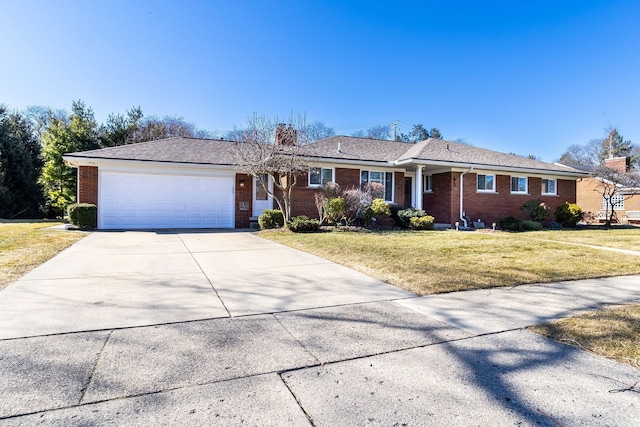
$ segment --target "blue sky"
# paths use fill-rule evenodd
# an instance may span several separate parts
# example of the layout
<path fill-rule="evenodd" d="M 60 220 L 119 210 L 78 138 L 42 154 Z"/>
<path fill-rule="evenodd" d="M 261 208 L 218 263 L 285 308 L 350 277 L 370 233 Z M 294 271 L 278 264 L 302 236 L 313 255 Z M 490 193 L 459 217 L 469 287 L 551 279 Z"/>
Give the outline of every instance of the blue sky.
<path fill-rule="evenodd" d="M 397 121 L 406 133 L 415 122 L 440 129 L 447 139 L 463 138 L 473 145 L 501 151 L 535 155 L 547 161 L 556 161 L 568 146 L 604 136 L 603 128 L 616 125 L 625 137 L 640 145 L 640 1 L 555 0 L 378 2 L 374 1 L 64 1 L 2 0 L 2 22 L 0 42 L 0 103 L 19 110 L 33 104 L 68 109 L 79 98 L 92 107 L 99 122 L 112 113 L 122 113 L 133 106 L 140 106 L 146 115 L 178 115 L 209 131 L 226 131 L 243 124 L 253 112 L 271 117 L 305 112 L 309 121 L 322 120 L 339 134 L 349 134 L 358 129 Z"/>

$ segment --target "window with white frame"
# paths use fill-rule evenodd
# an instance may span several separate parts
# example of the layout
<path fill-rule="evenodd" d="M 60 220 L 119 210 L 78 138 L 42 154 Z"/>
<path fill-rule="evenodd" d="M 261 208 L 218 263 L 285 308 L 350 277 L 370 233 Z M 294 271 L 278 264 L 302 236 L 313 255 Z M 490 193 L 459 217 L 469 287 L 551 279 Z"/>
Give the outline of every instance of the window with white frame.
<path fill-rule="evenodd" d="M 384 190 L 384 200 L 388 202 L 393 202 L 393 172 L 369 171 L 365 171 L 364 169 L 361 173 L 361 187 L 364 187 L 365 184 L 374 182 L 378 183 L 382 185 Z"/>
<path fill-rule="evenodd" d="M 512 176 L 511 179 L 511 193 L 516 193 L 527 194 L 528 190 L 528 180 L 526 177 L 522 177 Z"/>
<path fill-rule="evenodd" d="M 612 195 L 610 200 L 603 196 L 602 207 L 603 210 L 612 211 L 612 204 L 615 210 L 624 210 L 624 195 L 619 194 Z"/>
<path fill-rule="evenodd" d="M 477 174 L 477 190 L 480 191 L 491 192 L 495 192 L 495 175 Z"/>
<path fill-rule="evenodd" d="M 556 180 L 554 179 L 542 179 L 542 194 L 551 195 L 556 195 L 557 193 L 557 189 Z"/>
<path fill-rule="evenodd" d="M 330 168 L 310 167 L 308 177 L 309 175 L 309 186 L 320 186 L 325 184 L 329 182 L 334 182 L 334 169 Z"/>
<path fill-rule="evenodd" d="M 432 175 L 424 175 L 423 178 L 423 192 L 431 192 L 433 191 L 432 184 Z"/>

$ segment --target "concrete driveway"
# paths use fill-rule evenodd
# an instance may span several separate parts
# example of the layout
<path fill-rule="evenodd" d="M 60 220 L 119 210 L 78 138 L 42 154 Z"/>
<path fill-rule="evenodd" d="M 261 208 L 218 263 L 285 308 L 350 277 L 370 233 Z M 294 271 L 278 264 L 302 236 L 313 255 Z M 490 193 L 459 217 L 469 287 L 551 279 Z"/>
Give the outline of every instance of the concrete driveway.
<path fill-rule="evenodd" d="M 280 312 L 336 305 L 406 298 L 414 295 L 329 261 L 255 236 L 246 232 L 128 232 L 95 232 L 23 277 L 0 293 L 0 339 L 159 324 L 216 318 Z"/>
<path fill-rule="evenodd" d="M 636 426 L 640 415 L 640 371 L 535 335 L 522 327 L 606 305 L 640 300 L 640 277 L 634 276 L 464 292 L 420 298 L 330 262 L 261 239 L 247 233 L 112 233 L 94 233 L 0 293 L 0 406 L 0 426 L 44 425 L 65 426 L 106 425 L 257 425 L 264 426 L 453 425 Z"/>

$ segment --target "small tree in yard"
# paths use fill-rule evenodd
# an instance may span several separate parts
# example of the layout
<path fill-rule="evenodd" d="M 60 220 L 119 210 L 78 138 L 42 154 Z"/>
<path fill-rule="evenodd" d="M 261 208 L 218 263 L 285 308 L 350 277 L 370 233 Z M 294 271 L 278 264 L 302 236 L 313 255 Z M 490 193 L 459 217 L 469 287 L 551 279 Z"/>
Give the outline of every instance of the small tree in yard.
<path fill-rule="evenodd" d="M 597 185 L 595 191 L 602 195 L 603 199 L 606 203 L 606 219 L 605 226 L 610 226 L 614 218 L 616 208 L 624 203 L 624 201 L 635 195 L 640 195 L 640 172 L 622 172 L 616 169 L 605 167 L 599 167 L 594 170 L 594 175 L 597 180 Z"/>
<path fill-rule="evenodd" d="M 231 151 L 238 169 L 256 178 L 262 185 L 267 194 L 275 200 L 283 214 L 285 224 L 291 220 L 291 206 L 292 192 L 299 176 L 308 171 L 308 165 L 301 153 L 301 146 L 305 144 L 304 118 L 298 118 L 296 127 L 279 123 L 277 119 L 273 120 L 254 114 L 248 121 L 247 129 L 233 131 L 233 136 L 236 140 Z M 270 176 L 275 188 L 273 192 L 269 187 L 268 183 L 261 179 L 265 174 Z"/>

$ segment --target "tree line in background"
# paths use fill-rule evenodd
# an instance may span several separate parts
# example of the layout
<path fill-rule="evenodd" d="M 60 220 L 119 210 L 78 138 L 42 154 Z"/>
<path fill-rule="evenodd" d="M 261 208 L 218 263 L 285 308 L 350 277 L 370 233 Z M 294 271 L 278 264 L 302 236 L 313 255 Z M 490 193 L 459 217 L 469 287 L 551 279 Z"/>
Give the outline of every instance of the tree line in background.
<path fill-rule="evenodd" d="M 74 101 L 70 113 L 38 106 L 30 107 L 21 112 L 10 112 L 8 108 L 0 104 L 0 218 L 29 218 L 61 216 L 65 207 L 76 200 L 76 171 L 65 164 L 61 156 L 66 153 L 110 147 L 177 136 L 192 137 L 208 137 L 209 133 L 180 118 L 167 116 L 163 118 L 144 116 L 140 107 L 135 107 L 123 114 L 111 114 L 102 125 L 95 120 L 93 110 L 81 101 Z"/>

